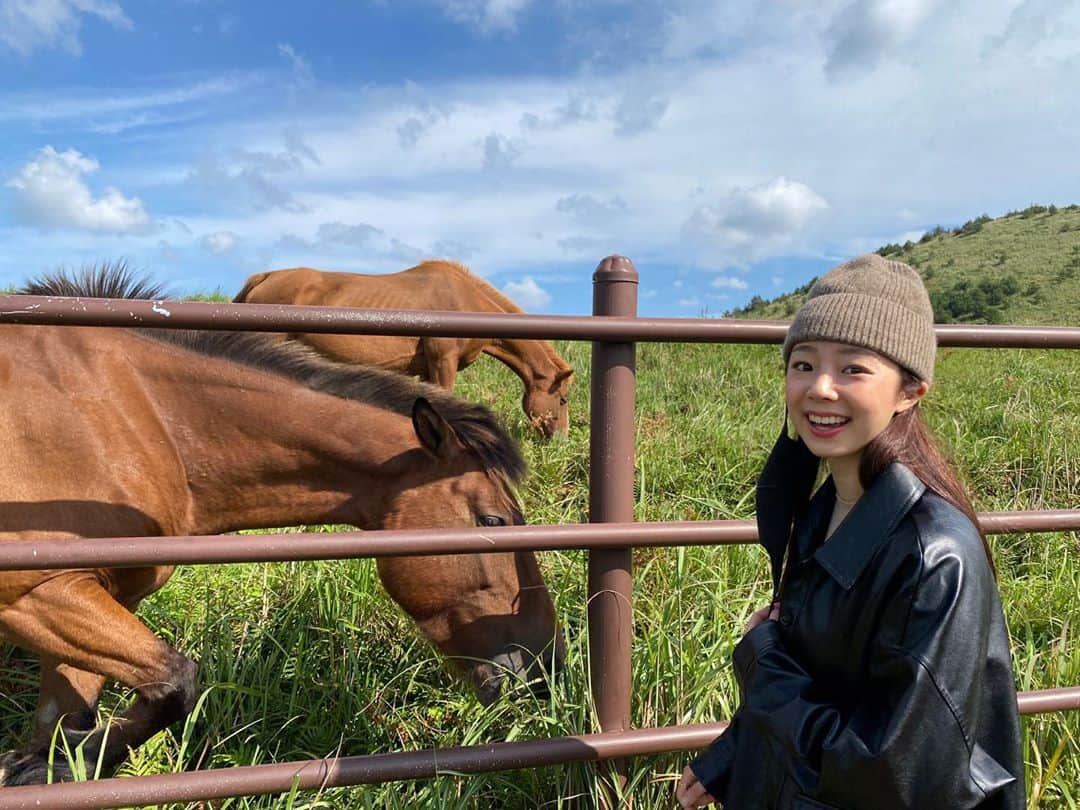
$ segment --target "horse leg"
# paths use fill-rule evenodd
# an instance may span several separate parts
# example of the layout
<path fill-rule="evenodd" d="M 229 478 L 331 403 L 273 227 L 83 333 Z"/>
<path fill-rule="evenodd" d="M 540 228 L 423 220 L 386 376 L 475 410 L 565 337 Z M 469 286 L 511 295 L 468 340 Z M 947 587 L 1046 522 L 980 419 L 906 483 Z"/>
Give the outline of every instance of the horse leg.
<path fill-rule="evenodd" d="M 61 720 L 64 731 L 86 732 L 96 725 L 96 708 L 105 680 L 103 675 L 74 668 L 49 655 L 41 657 L 41 673 L 40 692 L 32 744 L 46 745 L 53 737 L 57 720 Z M 129 612 L 134 613 L 142 599 L 159 589 L 172 576 L 175 566 L 155 566 L 124 569 L 122 575 L 111 580 L 110 592 Z"/>
<path fill-rule="evenodd" d="M 451 392 L 455 383 L 458 366 L 459 357 L 456 345 L 456 341 L 443 338 L 425 338 L 421 341 L 428 370 L 427 380 Z"/>
<path fill-rule="evenodd" d="M 85 760 L 110 770 L 124 759 L 129 748 L 136 747 L 160 730 L 190 713 L 196 698 L 196 665 L 157 637 L 129 611 L 114 599 L 90 572 L 75 572 L 42 582 L 0 614 L 0 632 L 12 642 L 61 662 L 69 668 L 113 679 L 137 692 L 135 703 L 107 725 L 68 735 L 68 745 L 82 744 Z M 49 753 L 48 742 L 4 755 L 0 760 L 0 784 L 24 784 L 44 782 L 47 777 Z M 72 778 L 64 755 L 54 757 L 54 776 L 58 781 Z"/>
<path fill-rule="evenodd" d="M 42 655 L 41 660 L 41 675 L 40 692 L 31 747 L 46 747 L 54 734 L 57 721 L 61 722 L 62 729 L 66 732 L 88 732 L 96 725 L 96 705 L 104 684 L 105 676 L 75 668 L 62 662 L 50 655 Z"/>

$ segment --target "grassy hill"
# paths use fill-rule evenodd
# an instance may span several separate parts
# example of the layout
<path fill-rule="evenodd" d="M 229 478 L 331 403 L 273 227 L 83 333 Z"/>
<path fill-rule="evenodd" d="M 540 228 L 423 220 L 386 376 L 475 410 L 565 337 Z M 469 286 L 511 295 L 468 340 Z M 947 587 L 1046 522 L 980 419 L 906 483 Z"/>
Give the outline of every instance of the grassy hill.
<path fill-rule="evenodd" d="M 938 323 L 1001 323 L 1043 325 L 1080 325 L 1080 204 L 1061 208 L 1034 205 L 996 219 L 983 215 L 951 230 L 940 227 L 931 229 L 917 242 L 883 245 L 877 253 L 910 264 L 922 274 L 933 302 Z M 809 291 L 810 283 L 769 301 L 756 297 L 745 307 L 727 312 L 727 316 L 760 319 L 790 319 Z"/>

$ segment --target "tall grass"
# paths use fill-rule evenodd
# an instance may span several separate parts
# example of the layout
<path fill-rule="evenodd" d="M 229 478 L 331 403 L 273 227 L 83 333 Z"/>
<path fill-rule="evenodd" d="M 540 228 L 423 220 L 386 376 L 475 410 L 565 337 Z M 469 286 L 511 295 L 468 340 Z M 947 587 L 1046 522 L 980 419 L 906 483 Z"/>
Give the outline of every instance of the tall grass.
<path fill-rule="evenodd" d="M 482 708 L 380 590 L 372 561 L 185 567 L 139 611 L 158 634 L 198 660 L 206 693 L 188 723 L 160 734 L 136 753 L 123 773 L 150 773 L 436 747 L 594 731 L 588 684 L 585 593 L 586 556 L 581 552 L 542 553 L 541 563 L 568 636 L 567 667 L 547 702 L 523 696 Z M 641 344 L 638 351 L 636 519 L 645 520 L 751 518 L 753 481 L 782 423 L 781 373 L 777 347 Z M 928 420 L 954 455 L 981 510 L 1075 507 L 1080 488 L 1080 354 L 1048 351 L 942 350 L 936 388 L 924 403 Z M 754 546 L 635 549 L 635 610 L 633 722 L 640 726 L 709 721 L 729 716 L 737 702 L 729 656 L 749 613 L 769 598 L 766 555 Z M 1021 690 L 1080 684 L 1077 601 L 1080 590 L 1080 544 L 1076 533 L 1001 536 L 992 540 Z M 594 806 L 595 783 L 589 766 L 572 766 L 215 802 L 217 808 L 566 808 Z M 494 361 L 483 361 L 460 376 L 458 393 L 491 405 L 504 416 L 529 457 L 532 473 L 520 491 L 530 523 L 578 522 L 587 518 L 588 344 L 561 346 L 578 371 L 568 440 L 549 444 L 533 440 L 521 413 L 518 380 Z M 1080 713 L 1028 717 L 1023 725 L 1031 807 L 1076 808 L 1080 799 Z M 9 746 L 27 729 L 35 697 L 35 666 L 26 654 L 7 651 L 0 679 L 0 727 Z M 632 760 L 629 791 L 640 808 L 673 806 L 672 788 L 688 756 L 666 755 Z M 101 711 L 109 712 L 126 697 L 110 693 Z"/>

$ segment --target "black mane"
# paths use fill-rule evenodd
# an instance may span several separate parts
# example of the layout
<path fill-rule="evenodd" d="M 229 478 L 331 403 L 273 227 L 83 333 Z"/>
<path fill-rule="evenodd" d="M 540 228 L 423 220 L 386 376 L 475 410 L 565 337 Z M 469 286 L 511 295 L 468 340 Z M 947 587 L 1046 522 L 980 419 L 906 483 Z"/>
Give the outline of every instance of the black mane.
<path fill-rule="evenodd" d="M 124 260 L 112 264 L 106 263 L 85 267 L 76 272 L 62 269 L 30 281 L 17 292 L 29 295 L 53 295 L 57 296 L 154 300 L 169 297 L 166 288 L 145 278 L 137 277 Z"/>
<path fill-rule="evenodd" d="M 435 386 L 404 375 L 366 366 L 337 363 L 326 359 L 307 346 L 263 333 L 197 330 L 135 329 L 138 333 L 154 340 L 290 378 L 310 388 L 344 398 L 360 401 L 409 417 L 417 398 L 425 398 L 454 429 L 461 441 L 479 456 L 483 466 L 513 482 L 521 481 L 527 467 L 516 443 L 488 408 L 454 396 Z M 100 297 L 151 300 L 163 298 L 163 287 L 145 278 L 136 278 L 122 262 L 114 265 L 104 264 L 73 274 L 63 269 L 30 282 L 18 292 L 25 294 Z"/>

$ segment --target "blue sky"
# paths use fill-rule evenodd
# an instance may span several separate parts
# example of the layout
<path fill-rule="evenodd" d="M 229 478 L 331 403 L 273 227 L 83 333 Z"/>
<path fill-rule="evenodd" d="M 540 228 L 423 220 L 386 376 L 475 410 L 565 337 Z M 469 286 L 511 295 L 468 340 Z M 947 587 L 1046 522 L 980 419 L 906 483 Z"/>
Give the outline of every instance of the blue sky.
<path fill-rule="evenodd" d="M 305 4 L 202 0 L 0 0 L 0 286 L 16 285 L 44 271 L 122 258 L 182 293 L 219 288 L 231 295 L 251 272 L 300 265 L 359 272 L 393 272 L 429 256 L 460 259 L 533 312 L 588 313 L 592 269 L 609 253 L 628 254 L 641 272 L 641 314 L 671 316 L 718 315 L 752 297 L 784 293 L 843 259 L 986 213 L 996 216 L 1030 203 L 1079 203 L 1080 7 L 1060 0 L 838 0 L 746 3 L 715 0 L 359 0 Z"/>

